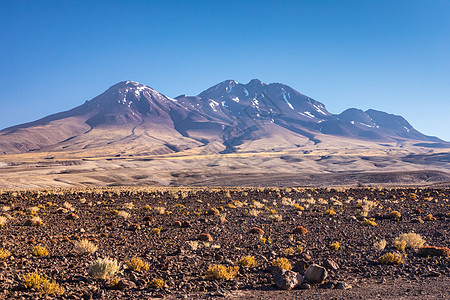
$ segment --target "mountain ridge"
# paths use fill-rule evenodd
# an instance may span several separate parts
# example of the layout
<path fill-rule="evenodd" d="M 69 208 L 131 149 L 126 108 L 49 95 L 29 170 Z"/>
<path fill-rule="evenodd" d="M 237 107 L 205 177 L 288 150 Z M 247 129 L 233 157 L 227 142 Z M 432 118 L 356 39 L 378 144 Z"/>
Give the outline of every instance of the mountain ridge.
<path fill-rule="evenodd" d="M 237 152 L 241 146 L 249 142 L 261 141 L 278 136 L 285 141 L 282 147 L 311 142 L 315 144 L 320 143 L 324 135 L 376 142 L 402 142 L 410 140 L 418 144 L 425 142 L 447 143 L 436 137 L 426 136 L 415 129 L 402 117 L 371 109 L 364 111 L 354 108 L 348 109 L 337 115 L 331 114 L 324 104 L 309 97 L 282 83 L 265 83 L 257 79 L 252 79 L 246 85 L 233 80 L 226 80 L 212 86 L 195 96 L 181 95 L 172 99 L 148 86 L 134 81 L 122 81 L 113 85 L 104 92 L 90 100 L 70 110 L 50 115 L 38 120 L 9 127 L 0 131 L 0 153 L 21 153 L 30 151 L 76 149 L 103 147 L 123 140 L 123 146 L 127 147 L 139 140 L 141 152 L 147 142 L 150 150 L 153 148 L 162 153 L 169 153 L 197 147 L 204 147 L 209 144 L 221 145 L 222 153 Z M 103 135 L 95 142 L 95 133 Z M 272 149 L 269 144 L 260 149 Z"/>

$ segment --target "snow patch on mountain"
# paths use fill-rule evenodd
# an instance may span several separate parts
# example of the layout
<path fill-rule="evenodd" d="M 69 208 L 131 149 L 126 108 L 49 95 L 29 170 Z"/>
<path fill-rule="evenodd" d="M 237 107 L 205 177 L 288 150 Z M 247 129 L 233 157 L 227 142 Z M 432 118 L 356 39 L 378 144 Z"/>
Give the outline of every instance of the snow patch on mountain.
<path fill-rule="evenodd" d="M 304 113 L 300 112 L 298 112 L 299 114 L 305 117 L 311 118 L 315 118 L 314 117 L 309 111 L 305 111 Z"/>
<path fill-rule="evenodd" d="M 322 114 L 325 115 L 327 115 L 322 109 L 320 106 L 313 104 L 312 104 L 313 106 L 316 110 L 317 111 Z"/>
<path fill-rule="evenodd" d="M 213 111 L 217 112 L 218 111 L 217 107 L 219 107 L 219 103 L 211 99 L 210 98 L 209 103 L 210 107 L 214 110 Z"/>
<path fill-rule="evenodd" d="M 287 92 L 283 90 L 283 94 L 282 95 L 284 100 L 291 109 L 294 110 L 294 108 L 290 102 L 289 102 L 288 98 L 290 98 L 290 94 Z"/>

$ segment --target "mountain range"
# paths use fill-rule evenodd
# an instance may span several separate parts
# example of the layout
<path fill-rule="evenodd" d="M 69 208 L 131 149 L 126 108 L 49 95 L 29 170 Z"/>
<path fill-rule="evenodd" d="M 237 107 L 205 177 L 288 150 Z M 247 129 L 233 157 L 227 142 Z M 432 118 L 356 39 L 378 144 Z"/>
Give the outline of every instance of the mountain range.
<path fill-rule="evenodd" d="M 123 81 L 112 86 L 100 95 L 71 110 L 51 115 L 36 121 L 7 128 L 0 131 L 0 153 L 7 154 L 38 152 L 84 151 L 95 155 L 109 153 L 119 155 L 159 155 L 182 152 L 196 149 L 203 153 L 223 153 L 277 151 L 288 149 L 302 149 L 306 146 L 317 145 L 332 138 L 344 141 L 397 145 L 409 144 L 429 148 L 448 147 L 448 143 L 437 138 L 425 135 L 413 128 L 403 117 L 372 109 L 365 111 L 352 107 L 337 115 L 329 112 L 323 104 L 281 83 L 266 84 L 255 78 L 246 84 L 239 83 L 233 80 L 227 80 L 211 87 L 196 96 L 181 95 L 173 98 L 163 95 L 150 87 L 133 81 Z"/>
<path fill-rule="evenodd" d="M 119 82 L 98 96 L 70 110 L 54 114 L 32 122 L 0 130 L 0 188 L 15 188 L 136 185 L 181 186 L 318 186 L 370 184 L 383 185 L 450 186 L 450 143 L 421 133 L 415 129 L 402 117 L 379 111 L 350 108 L 339 114 L 330 113 L 324 104 L 305 95 L 284 84 L 277 83 L 265 84 L 256 78 L 245 84 L 228 79 L 205 90 L 196 96 L 181 95 L 173 98 L 164 95 L 148 86 L 132 81 Z"/>

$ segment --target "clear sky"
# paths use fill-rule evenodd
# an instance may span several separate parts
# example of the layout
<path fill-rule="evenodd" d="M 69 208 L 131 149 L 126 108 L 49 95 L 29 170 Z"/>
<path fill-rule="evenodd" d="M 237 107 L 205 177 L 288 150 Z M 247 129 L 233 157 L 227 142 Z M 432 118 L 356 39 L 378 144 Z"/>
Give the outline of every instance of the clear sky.
<path fill-rule="evenodd" d="M 446 0 L 367 0 L 251 1 L 210 1 L 163 1 L 45 1 L 0 0 L 0 128 L 34 120 L 47 115 L 72 108 L 96 96 L 118 81 L 133 80 L 150 86 L 162 93 L 172 97 L 182 94 L 194 95 L 223 80 L 232 79 L 245 83 L 254 78 L 267 82 L 281 82 L 325 104 L 330 113 L 339 113 L 349 107 L 365 109 L 372 108 L 404 116 L 415 128 L 424 133 L 450 140 L 450 1 Z"/>

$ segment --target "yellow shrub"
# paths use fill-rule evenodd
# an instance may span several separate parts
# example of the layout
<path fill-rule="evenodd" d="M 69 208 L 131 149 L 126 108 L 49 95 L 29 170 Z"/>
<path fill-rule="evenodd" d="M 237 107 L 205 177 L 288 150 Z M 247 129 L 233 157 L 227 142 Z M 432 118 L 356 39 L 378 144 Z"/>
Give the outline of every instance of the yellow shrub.
<path fill-rule="evenodd" d="M 44 277 L 40 275 L 36 272 L 37 273 L 30 273 L 24 276 L 24 284 L 25 288 L 30 289 L 34 289 L 41 293 L 42 294 L 54 295 L 61 296 L 64 292 L 64 288 L 60 287 L 55 281 L 51 282 L 49 281 Z"/>
<path fill-rule="evenodd" d="M 295 202 L 292 206 L 297 210 L 302 211 L 306 209 L 302 206 L 296 203 Z"/>
<path fill-rule="evenodd" d="M 256 262 L 255 257 L 251 256 L 245 256 L 237 261 L 236 264 L 241 265 L 239 266 L 251 267 L 255 267 L 257 265 Z"/>
<path fill-rule="evenodd" d="M 285 255 L 293 255 L 295 252 L 295 250 L 291 247 L 284 249 L 283 252 Z"/>
<path fill-rule="evenodd" d="M 390 218 L 395 218 L 393 219 L 398 218 L 402 217 L 401 216 L 401 213 L 397 211 L 393 211 L 389 214 Z"/>
<path fill-rule="evenodd" d="M 375 218 L 366 219 L 366 218 L 362 221 L 362 225 L 367 226 L 377 226 L 377 224 L 374 219 Z"/>
<path fill-rule="evenodd" d="M 148 284 L 150 288 L 156 289 L 159 288 L 163 288 L 165 286 L 165 282 L 161 279 L 154 279 Z"/>
<path fill-rule="evenodd" d="M 126 261 L 126 265 L 131 269 L 138 272 L 142 271 L 146 271 L 149 270 L 149 266 L 148 262 L 144 262 L 142 259 L 135 257 L 128 261 Z"/>
<path fill-rule="evenodd" d="M 292 267 L 289 261 L 285 258 L 277 258 L 272 261 L 272 266 L 274 266 L 280 269 L 291 270 L 292 268 Z"/>
<path fill-rule="evenodd" d="M 340 245 L 339 242 L 336 242 L 331 244 L 327 247 L 331 250 L 335 250 L 336 251 L 340 249 Z"/>
<path fill-rule="evenodd" d="M 407 244 L 406 241 L 402 240 L 403 241 L 395 241 L 394 244 L 397 249 L 397 250 L 402 251 L 404 251 L 406 247 Z"/>
<path fill-rule="evenodd" d="M 403 263 L 401 256 L 395 253 L 386 253 L 378 258 L 377 262 L 381 264 L 394 264 L 398 265 Z"/>
<path fill-rule="evenodd" d="M 33 248 L 31 252 L 32 255 L 38 257 L 43 257 L 48 255 L 49 253 L 47 249 L 41 246 L 37 246 Z"/>
<path fill-rule="evenodd" d="M 162 227 L 161 225 L 160 227 L 152 228 L 151 233 L 156 234 L 160 234 Z"/>
<path fill-rule="evenodd" d="M 331 209 L 327 209 L 324 213 L 324 215 L 328 215 L 331 216 L 336 215 L 336 213 L 333 208 L 329 208 Z"/>
<path fill-rule="evenodd" d="M 239 270 L 239 266 L 232 267 L 228 267 L 228 268 L 222 265 L 211 265 L 213 266 L 209 266 L 205 276 L 206 279 L 223 279 L 227 280 L 232 279 L 236 276 Z"/>
<path fill-rule="evenodd" d="M 0 260 L 4 260 L 7 259 L 10 255 L 11 257 L 11 253 L 9 251 L 2 248 L 0 248 Z"/>
<path fill-rule="evenodd" d="M 277 214 L 277 211 L 274 209 L 268 208 L 270 207 L 265 206 L 265 209 L 269 214 L 273 215 Z"/>

